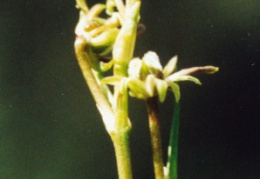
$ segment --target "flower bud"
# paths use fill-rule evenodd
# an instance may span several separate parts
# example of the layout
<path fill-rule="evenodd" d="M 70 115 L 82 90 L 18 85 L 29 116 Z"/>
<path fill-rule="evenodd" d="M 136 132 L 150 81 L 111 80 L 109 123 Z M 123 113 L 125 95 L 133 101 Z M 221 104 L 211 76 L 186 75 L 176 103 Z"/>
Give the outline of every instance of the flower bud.
<path fill-rule="evenodd" d="M 110 52 L 112 50 L 113 46 L 114 43 L 119 31 L 117 28 L 111 28 L 113 29 L 108 29 L 99 35 L 93 38 L 91 38 L 89 43 L 94 53 L 99 54 L 97 55 L 103 56 Z"/>

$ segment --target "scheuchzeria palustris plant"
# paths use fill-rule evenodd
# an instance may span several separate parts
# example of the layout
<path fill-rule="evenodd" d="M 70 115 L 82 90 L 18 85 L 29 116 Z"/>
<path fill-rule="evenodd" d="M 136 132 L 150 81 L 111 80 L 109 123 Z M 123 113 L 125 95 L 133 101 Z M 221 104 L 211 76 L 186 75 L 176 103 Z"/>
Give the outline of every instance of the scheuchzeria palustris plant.
<path fill-rule="evenodd" d="M 98 3 L 90 8 L 84 0 L 76 0 L 76 6 L 80 11 L 79 20 L 75 30 L 76 38 L 74 46 L 77 59 L 82 72 L 88 86 L 93 96 L 106 128 L 112 140 L 115 150 L 119 179 L 132 179 L 132 173 L 130 157 L 129 138 L 129 134 L 131 130 L 131 122 L 128 116 L 128 95 L 145 101 L 147 107 L 152 149 L 155 179 L 177 179 L 177 173 L 178 119 L 180 94 L 179 81 L 191 81 L 197 84 L 201 84 L 200 80 L 190 75 L 197 72 L 212 74 L 218 71 L 218 68 L 213 66 L 193 67 L 177 71 L 176 72 L 177 56 L 172 57 L 164 68 L 162 67 L 159 57 L 155 52 L 149 51 L 141 58 L 133 56 L 138 27 L 144 27 L 139 23 L 140 17 L 140 12 L 141 0 L 106 0 L 106 4 Z M 166 166 L 163 159 L 160 128 L 158 113 L 158 106 L 157 102 L 164 102 L 168 90 L 173 91 L 175 98 L 175 114 L 168 151 L 168 160 Z M 104 76 L 105 72 L 111 70 L 113 76 Z M 112 85 L 113 91 L 107 86 Z"/>

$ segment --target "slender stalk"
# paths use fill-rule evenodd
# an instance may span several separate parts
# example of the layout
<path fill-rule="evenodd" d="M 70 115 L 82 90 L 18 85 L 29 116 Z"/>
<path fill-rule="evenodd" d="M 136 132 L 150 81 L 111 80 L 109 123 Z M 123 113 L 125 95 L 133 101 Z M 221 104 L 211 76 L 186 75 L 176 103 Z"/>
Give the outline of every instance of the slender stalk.
<path fill-rule="evenodd" d="M 163 179 L 164 175 L 163 168 L 164 167 L 163 158 L 162 145 L 160 129 L 159 116 L 158 101 L 157 97 L 152 97 L 154 98 L 149 98 L 146 102 L 147 109 L 148 113 L 149 124 L 151 140 L 152 149 L 153 157 L 153 161 L 155 177 L 157 179 Z"/>
<path fill-rule="evenodd" d="M 132 179 L 132 172 L 130 154 L 129 140 L 129 136 L 131 129 L 131 123 L 128 117 L 128 99 L 127 88 L 123 88 L 119 86 L 121 85 L 116 85 L 114 88 L 114 95 L 116 99 L 116 105 L 114 106 L 115 110 L 116 119 L 115 124 L 116 131 L 115 132 L 110 134 L 113 141 L 113 143 L 115 150 L 117 163 L 118 173 L 119 179 Z"/>
<path fill-rule="evenodd" d="M 99 109 L 108 115 L 114 116 L 111 106 L 107 98 L 103 92 L 94 75 L 92 71 L 91 65 L 90 62 L 90 57 L 88 53 L 86 51 L 86 42 L 83 38 L 77 37 L 76 36 L 76 40 L 74 44 L 75 51 L 78 62 L 78 63 L 83 74 L 83 76 L 90 90 Z"/>
<path fill-rule="evenodd" d="M 104 92 L 99 82 L 99 79 L 95 78 L 94 72 L 94 64 L 92 64 L 91 57 L 88 52 L 87 43 L 85 39 L 80 37 L 86 33 L 83 26 L 77 26 L 76 34 L 78 35 L 75 42 L 75 48 L 76 54 L 80 68 L 94 98 L 101 114 L 107 130 L 110 135 L 114 145 L 117 162 L 119 179 L 132 179 L 132 174 L 130 156 L 129 139 L 129 135 L 131 128 L 131 124 L 128 118 L 128 92 L 124 81 L 123 81 L 114 87 L 114 93 L 113 97 L 114 101 L 109 101 Z M 135 0 L 125 9 L 124 5 L 122 0 L 116 0 L 116 4 L 121 14 L 124 14 L 124 21 L 115 42 L 112 54 L 114 63 L 114 75 L 117 76 L 127 77 L 127 70 L 128 64 L 132 58 L 135 44 L 137 27 L 139 16 L 139 12 L 141 3 L 139 2 L 134 3 Z M 126 9 L 128 13 L 125 13 Z M 76 2 L 81 2 L 80 0 Z"/>
<path fill-rule="evenodd" d="M 129 137 L 130 129 L 125 128 L 125 130 L 120 129 L 116 134 L 112 134 L 111 136 L 115 150 L 116 157 L 117 163 L 117 167 L 119 179 L 132 179 L 132 172 L 130 156 Z"/>
<path fill-rule="evenodd" d="M 75 43 L 75 50 L 78 62 L 82 72 L 85 80 L 88 85 L 102 116 L 107 130 L 110 135 L 114 145 L 117 162 L 119 179 L 132 179 L 132 173 L 130 157 L 129 140 L 129 134 L 131 129 L 131 125 L 129 119 L 117 120 L 115 118 L 127 118 L 120 112 L 114 113 L 108 100 L 103 92 L 94 75 L 92 71 L 90 61 L 89 63 L 90 57 L 86 51 L 86 44 L 84 40 L 77 36 Z M 123 100 L 123 103 L 128 102 Z"/>

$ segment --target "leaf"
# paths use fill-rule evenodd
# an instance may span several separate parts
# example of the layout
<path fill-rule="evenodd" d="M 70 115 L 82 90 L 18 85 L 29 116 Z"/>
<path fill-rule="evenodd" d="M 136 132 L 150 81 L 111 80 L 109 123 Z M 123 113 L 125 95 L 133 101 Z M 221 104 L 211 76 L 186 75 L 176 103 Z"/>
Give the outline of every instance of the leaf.
<path fill-rule="evenodd" d="M 165 179 L 177 179 L 178 159 L 178 154 L 179 128 L 179 124 L 180 116 L 179 118 L 180 108 L 180 104 L 179 102 L 175 102 L 174 107 L 174 112 L 172 120 L 170 136 L 170 139 L 168 149 L 167 165 L 166 168 Z"/>

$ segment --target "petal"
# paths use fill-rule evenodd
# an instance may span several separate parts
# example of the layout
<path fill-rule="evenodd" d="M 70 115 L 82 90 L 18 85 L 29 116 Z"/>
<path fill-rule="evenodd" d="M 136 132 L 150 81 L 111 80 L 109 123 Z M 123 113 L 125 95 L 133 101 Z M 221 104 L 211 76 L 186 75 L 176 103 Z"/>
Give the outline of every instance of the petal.
<path fill-rule="evenodd" d="M 88 11 L 87 16 L 88 20 L 91 20 L 95 17 L 99 16 L 99 13 L 100 15 L 105 8 L 106 10 L 106 5 L 102 4 L 97 4 L 95 5 Z"/>
<path fill-rule="evenodd" d="M 111 60 L 107 63 L 101 62 L 100 65 L 101 70 L 104 72 L 109 71 L 107 70 L 111 69 L 114 64 L 114 62 L 115 61 Z"/>
<path fill-rule="evenodd" d="M 156 79 L 156 87 L 160 102 L 163 102 L 165 99 L 168 86 L 166 81 L 160 80 L 161 79 Z"/>
<path fill-rule="evenodd" d="M 219 71 L 219 68 L 214 66 L 205 66 L 203 71 L 201 72 L 209 74 L 213 74 Z"/>
<path fill-rule="evenodd" d="M 124 77 L 118 76 L 109 76 L 111 77 L 106 77 L 102 79 L 101 78 L 101 83 L 104 83 L 102 84 L 107 83 L 105 84 L 115 85 L 119 83 L 123 78 Z"/>
<path fill-rule="evenodd" d="M 75 6 L 80 9 L 86 13 L 89 11 L 87 10 L 89 10 L 85 0 L 76 0 L 77 5 Z"/>
<path fill-rule="evenodd" d="M 210 66 L 205 66 L 201 67 L 193 67 L 185 69 L 179 70 L 181 71 L 176 72 L 176 75 L 178 72 L 178 75 L 190 75 L 190 74 L 199 72 L 201 73 L 212 74 L 218 71 L 219 69 L 218 67 Z"/>
<path fill-rule="evenodd" d="M 134 96 L 140 99 L 141 97 L 141 99 L 148 98 L 148 95 L 145 88 L 144 82 L 140 80 L 137 78 L 128 78 L 127 83 L 127 85 L 131 93 L 129 93 L 133 95 L 131 96 Z"/>
<path fill-rule="evenodd" d="M 178 58 L 179 57 L 175 56 L 171 58 L 164 68 L 163 71 L 164 78 L 165 78 L 171 74 L 172 74 L 176 67 L 177 62 Z"/>
<path fill-rule="evenodd" d="M 146 100 L 147 98 L 147 96 L 142 95 L 144 94 L 138 93 L 134 93 L 131 91 L 129 91 L 129 95 L 132 97 L 134 97 L 138 99 Z"/>
<path fill-rule="evenodd" d="M 175 82 L 168 81 L 167 83 L 171 90 L 174 94 L 176 102 L 179 102 L 180 98 L 180 89 L 178 84 L 174 83 Z"/>
<path fill-rule="evenodd" d="M 145 86 L 147 94 L 148 92 L 149 97 L 153 97 L 155 94 L 155 85 L 156 87 L 155 76 L 151 74 L 149 75 L 148 75 L 145 81 Z"/>
<path fill-rule="evenodd" d="M 171 75 L 164 80 L 169 81 L 175 82 L 180 81 L 191 81 L 195 83 L 196 84 L 201 85 L 201 82 L 199 81 L 200 80 L 192 76 L 188 75 L 184 75 L 180 76 L 175 74 L 172 75 Z"/>
<path fill-rule="evenodd" d="M 99 55 L 103 56 L 110 52 L 112 49 L 114 43 L 119 31 L 119 29 L 115 28 L 111 28 L 113 29 L 108 29 L 99 35 L 95 37 L 90 39 L 90 45 L 94 53 L 99 54 Z"/>
<path fill-rule="evenodd" d="M 116 5 L 114 1 L 115 0 L 107 0 L 106 3 L 106 13 L 111 16 L 114 11 L 114 9 Z"/>
<path fill-rule="evenodd" d="M 150 51 L 148 52 L 144 55 L 143 60 L 146 65 L 153 70 L 160 71 L 162 71 L 162 67 L 160 63 L 160 61 L 158 55 L 154 52 Z"/>
<path fill-rule="evenodd" d="M 128 69 L 128 74 L 131 78 L 132 77 L 140 78 L 140 74 L 142 66 L 142 60 L 139 58 L 134 58 L 134 59 L 130 61 Z"/>

